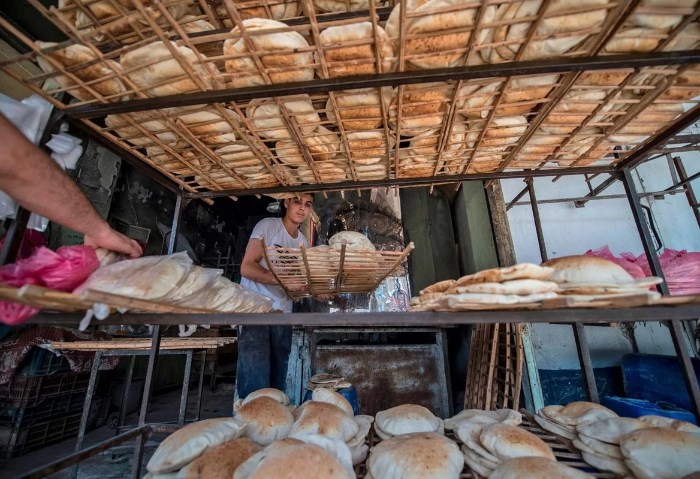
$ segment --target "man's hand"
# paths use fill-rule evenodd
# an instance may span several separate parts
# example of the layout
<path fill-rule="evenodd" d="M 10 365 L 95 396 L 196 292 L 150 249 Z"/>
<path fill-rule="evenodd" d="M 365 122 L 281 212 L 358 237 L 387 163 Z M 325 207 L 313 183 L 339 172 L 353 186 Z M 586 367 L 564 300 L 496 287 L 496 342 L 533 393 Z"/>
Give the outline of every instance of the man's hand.
<path fill-rule="evenodd" d="M 84 244 L 95 248 L 100 247 L 127 255 L 131 258 L 137 258 L 142 256 L 143 252 L 141 247 L 138 242 L 114 230 L 107 225 L 106 228 L 94 234 L 86 234 L 84 237 Z"/>

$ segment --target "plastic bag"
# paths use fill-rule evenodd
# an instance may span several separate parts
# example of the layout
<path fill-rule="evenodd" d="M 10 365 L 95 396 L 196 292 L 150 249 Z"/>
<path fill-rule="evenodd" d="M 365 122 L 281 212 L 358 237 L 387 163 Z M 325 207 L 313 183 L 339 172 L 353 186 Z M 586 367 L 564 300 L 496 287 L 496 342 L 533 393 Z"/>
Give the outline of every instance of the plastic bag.
<path fill-rule="evenodd" d="M 651 276 L 651 274 L 647 274 L 644 269 L 634 262 L 629 260 L 624 253 L 619 257 L 616 257 L 611 251 L 607 245 L 595 250 L 589 250 L 584 254 L 586 255 L 598 257 L 609 260 L 614 262 L 623 268 L 635 279 L 643 278 L 647 276 Z"/>
<path fill-rule="evenodd" d="M 680 250 L 666 249 L 659 257 L 659 261 L 664 274 L 669 291 L 673 294 L 679 295 L 692 294 L 700 294 L 700 252 L 689 252 L 685 250 Z M 645 254 L 635 256 L 630 253 L 623 253 L 622 256 L 632 261 L 637 265 L 644 270 L 647 275 L 651 275 L 651 271 Z"/>
<path fill-rule="evenodd" d="M 136 259 L 122 261 L 97 269 L 74 293 L 79 294 L 88 289 L 148 300 L 155 300 L 163 298 L 180 286 L 192 268 L 192 261 L 185 251 L 171 255 L 143 257 Z"/>

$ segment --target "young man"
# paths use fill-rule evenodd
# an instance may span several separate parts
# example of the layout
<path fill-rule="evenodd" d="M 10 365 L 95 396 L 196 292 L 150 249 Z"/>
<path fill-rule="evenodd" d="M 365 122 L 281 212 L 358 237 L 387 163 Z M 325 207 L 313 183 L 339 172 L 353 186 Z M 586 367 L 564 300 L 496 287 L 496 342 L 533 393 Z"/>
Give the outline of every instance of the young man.
<path fill-rule="evenodd" d="M 264 264 L 262 239 L 267 246 L 298 248 L 302 245 L 308 248 L 309 242 L 299 230 L 299 226 L 310 216 L 313 206 L 313 195 L 306 193 L 284 200 L 284 216 L 280 218 L 267 218 L 262 220 L 254 227 L 241 265 L 242 285 L 273 300 L 274 308 L 291 313 L 293 303 Z M 238 396 L 243 399 L 250 393 L 260 388 L 273 387 L 284 390 L 288 362 L 292 339 L 292 328 L 287 326 L 240 326 L 238 342 L 237 385 Z"/>

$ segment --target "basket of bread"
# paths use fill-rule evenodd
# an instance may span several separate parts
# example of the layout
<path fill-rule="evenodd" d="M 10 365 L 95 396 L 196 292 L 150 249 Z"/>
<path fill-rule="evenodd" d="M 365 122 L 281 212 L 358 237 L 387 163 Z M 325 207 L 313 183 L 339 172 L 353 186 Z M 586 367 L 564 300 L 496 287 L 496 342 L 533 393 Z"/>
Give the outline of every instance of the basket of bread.
<path fill-rule="evenodd" d="M 372 242 L 363 233 L 344 231 L 331 236 L 327 244 L 308 248 L 286 248 L 264 245 L 264 257 L 268 268 L 290 297 L 294 299 L 310 296 L 349 293 L 368 293 L 374 291 L 383 280 L 400 269 L 401 265 L 414 248 L 413 242 L 400 251 L 387 251 L 377 250 Z"/>

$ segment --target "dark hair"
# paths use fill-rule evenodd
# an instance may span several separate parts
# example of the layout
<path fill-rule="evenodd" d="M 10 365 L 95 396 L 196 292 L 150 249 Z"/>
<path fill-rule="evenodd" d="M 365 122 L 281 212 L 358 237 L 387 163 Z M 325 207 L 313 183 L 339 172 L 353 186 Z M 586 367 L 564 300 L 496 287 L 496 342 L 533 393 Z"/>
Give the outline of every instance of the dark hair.
<path fill-rule="evenodd" d="M 285 206 L 285 202 L 286 200 L 290 200 L 293 198 L 288 198 L 286 199 L 280 200 L 280 208 L 279 210 L 281 219 L 282 218 L 284 218 L 288 209 Z M 312 198 L 312 202 L 315 196 L 311 193 L 300 193 L 300 196 L 306 194 L 310 195 Z"/>

